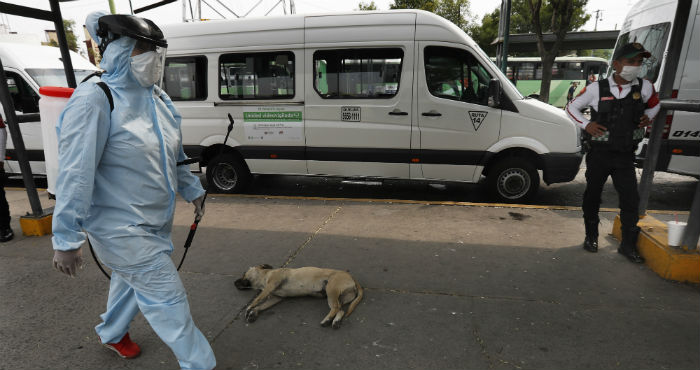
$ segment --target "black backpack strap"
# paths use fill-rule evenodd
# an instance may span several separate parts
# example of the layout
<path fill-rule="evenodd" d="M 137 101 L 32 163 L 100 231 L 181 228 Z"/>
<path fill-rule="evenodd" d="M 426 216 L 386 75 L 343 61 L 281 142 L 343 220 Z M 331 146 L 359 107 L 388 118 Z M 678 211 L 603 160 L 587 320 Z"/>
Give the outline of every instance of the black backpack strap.
<path fill-rule="evenodd" d="M 112 95 L 110 90 L 108 86 L 105 82 L 100 81 L 95 84 L 100 87 L 103 91 L 108 99 L 110 107 L 110 113 L 114 108 L 114 104 Z M 81 82 L 82 83 L 86 82 L 86 81 L 95 76 L 100 77 L 103 73 L 103 71 L 97 71 L 85 77 Z"/>
<path fill-rule="evenodd" d="M 97 71 L 85 77 L 81 82 L 82 83 L 86 81 L 95 76 L 101 77 L 101 76 L 103 72 L 101 71 Z"/>
<path fill-rule="evenodd" d="M 113 97 L 109 88 L 105 82 L 100 81 L 95 84 L 100 87 L 104 92 L 108 99 L 110 107 L 110 112 L 113 111 L 114 107 Z"/>

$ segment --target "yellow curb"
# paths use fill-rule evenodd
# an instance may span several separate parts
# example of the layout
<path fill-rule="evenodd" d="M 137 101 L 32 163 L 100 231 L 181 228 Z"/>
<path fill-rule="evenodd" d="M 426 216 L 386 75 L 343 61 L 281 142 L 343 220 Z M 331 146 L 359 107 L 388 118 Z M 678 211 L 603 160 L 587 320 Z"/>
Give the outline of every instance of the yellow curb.
<path fill-rule="evenodd" d="M 700 253 L 697 249 L 693 250 L 668 246 L 667 224 L 647 215 L 637 223 L 641 230 L 637 245 L 640 255 L 646 259 L 645 264 L 664 279 L 682 282 L 700 283 Z M 614 220 L 612 233 L 615 238 L 621 241 L 621 226 L 619 214 Z"/>
<path fill-rule="evenodd" d="M 20 225 L 25 236 L 39 236 L 48 235 L 52 233 L 52 214 L 42 216 L 38 217 L 32 216 L 20 216 Z"/>

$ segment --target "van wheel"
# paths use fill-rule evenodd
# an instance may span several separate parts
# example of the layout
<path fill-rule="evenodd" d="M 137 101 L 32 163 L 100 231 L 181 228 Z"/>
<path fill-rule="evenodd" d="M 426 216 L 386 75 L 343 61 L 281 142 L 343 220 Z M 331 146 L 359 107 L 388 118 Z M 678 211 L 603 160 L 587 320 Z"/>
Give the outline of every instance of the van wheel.
<path fill-rule="evenodd" d="M 232 153 L 224 153 L 215 157 L 208 163 L 206 171 L 206 177 L 208 186 L 211 191 L 219 193 L 239 193 L 245 191 L 251 181 L 252 177 L 246 165 Z"/>
<path fill-rule="evenodd" d="M 497 162 L 488 170 L 487 181 L 487 185 L 492 195 L 499 201 L 509 203 L 524 202 L 533 198 L 539 188 L 540 180 L 536 167 L 525 159 L 514 157 L 505 157 Z"/>

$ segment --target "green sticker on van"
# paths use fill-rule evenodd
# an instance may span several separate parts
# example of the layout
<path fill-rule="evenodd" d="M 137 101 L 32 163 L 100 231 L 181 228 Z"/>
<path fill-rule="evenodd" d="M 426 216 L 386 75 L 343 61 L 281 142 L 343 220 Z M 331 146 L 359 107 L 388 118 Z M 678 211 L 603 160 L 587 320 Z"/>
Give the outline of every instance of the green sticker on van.
<path fill-rule="evenodd" d="M 244 112 L 244 122 L 302 122 L 302 111 L 279 111 L 277 112 Z"/>

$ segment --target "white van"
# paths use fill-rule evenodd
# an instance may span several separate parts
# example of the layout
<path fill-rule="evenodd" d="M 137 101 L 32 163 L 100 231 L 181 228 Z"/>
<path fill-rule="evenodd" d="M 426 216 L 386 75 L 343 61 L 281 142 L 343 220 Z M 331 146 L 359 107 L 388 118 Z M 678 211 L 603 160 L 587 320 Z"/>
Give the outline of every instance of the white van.
<path fill-rule="evenodd" d="M 39 113 L 39 87 L 44 86 L 68 86 L 61 57 L 60 50 L 56 47 L 15 43 L 0 43 L 0 56 L 5 72 L 13 104 L 17 115 Z M 40 121 L 37 119 L 19 124 L 33 175 L 45 175 L 44 156 Z M 75 76 L 78 83 L 86 76 L 99 69 L 77 54 L 71 51 L 71 59 L 75 72 Z M 21 174 L 11 136 L 8 128 L 8 135 L 6 155 L 4 166 L 6 173 L 12 175 Z M 4 121 L 4 112 L 0 104 L 0 113 Z"/>
<path fill-rule="evenodd" d="M 652 81 L 658 91 L 662 76 L 670 72 L 673 79 L 673 90 L 672 97 L 681 100 L 700 100 L 700 10 L 697 0 L 692 0 L 688 14 L 687 25 L 683 30 L 683 43 L 677 70 L 671 71 L 664 68 L 675 15 L 678 4 L 678 0 L 642 0 L 635 5 L 625 19 L 617 43 L 616 48 L 631 42 L 639 42 L 652 53 L 652 58 L 647 59 L 642 67 L 643 77 Z M 662 144 L 656 170 L 700 177 L 700 112 L 668 111 L 666 118 Z M 643 165 L 648 139 L 644 139 L 637 150 L 638 165 Z"/>
<path fill-rule="evenodd" d="M 208 180 L 219 192 L 237 192 L 246 189 L 252 173 L 478 182 L 484 174 L 491 189 L 502 201 L 523 201 L 533 196 L 540 185 L 540 170 L 546 184 L 571 181 L 577 173 L 582 156 L 577 127 L 558 109 L 534 99 L 524 98 L 470 38 L 450 22 L 431 13 L 415 10 L 319 15 L 302 15 L 180 24 L 162 27 L 169 44 L 163 85 L 183 116 L 182 135 L 187 155 L 202 158 Z M 219 155 L 230 113 L 237 120 L 224 153 Z"/>

